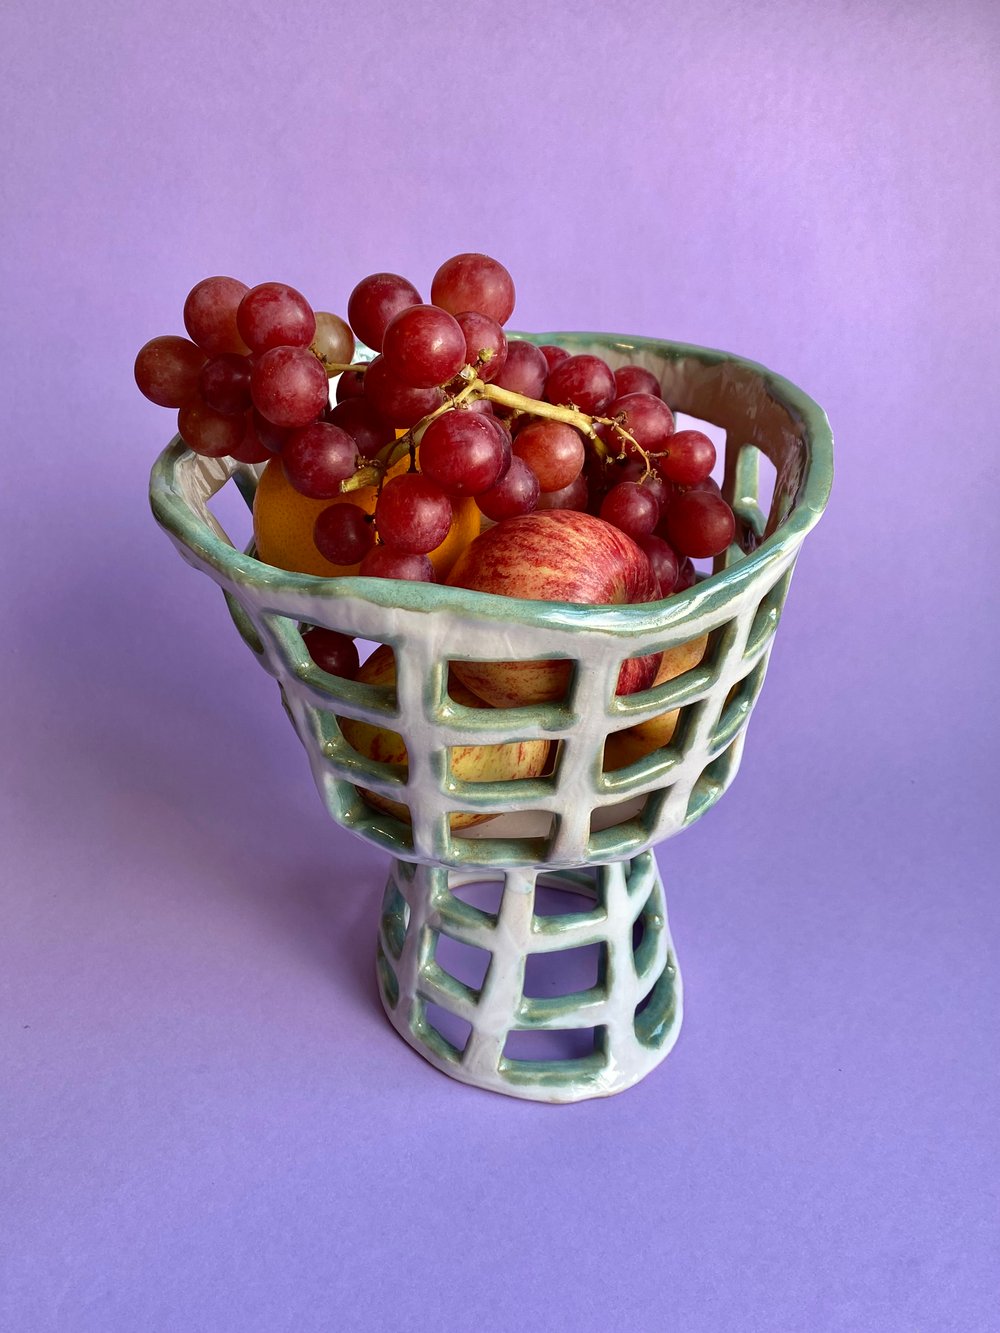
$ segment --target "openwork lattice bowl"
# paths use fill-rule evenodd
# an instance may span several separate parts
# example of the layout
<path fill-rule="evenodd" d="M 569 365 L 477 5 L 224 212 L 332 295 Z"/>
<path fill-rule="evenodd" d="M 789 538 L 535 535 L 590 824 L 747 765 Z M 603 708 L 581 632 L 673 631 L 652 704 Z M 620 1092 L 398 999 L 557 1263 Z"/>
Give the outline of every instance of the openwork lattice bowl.
<path fill-rule="evenodd" d="M 633 1084 L 666 1056 L 676 1038 L 681 1020 L 681 983 L 669 934 L 662 885 L 651 848 L 706 813 L 734 779 L 800 545 L 825 508 L 832 478 L 832 437 L 823 411 L 797 388 L 758 365 L 720 352 L 651 339 L 555 332 L 530 338 L 601 355 L 614 367 L 633 362 L 654 371 L 673 410 L 725 430 L 724 492 L 737 517 L 736 541 L 694 587 L 659 603 L 609 607 L 515 600 L 444 586 L 358 578 L 325 579 L 278 570 L 234 548 L 206 503 L 231 478 L 251 504 L 260 469 L 196 456 L 175 439 L 152 469 L 153 511 L 186 560 L 221 585 L 238 630 L 262 666 L 275 677 L 327 808 L 341 825 L 393 854 L 377 945 L 379 987 L 386 1012 L 401 1035 L 432 1063 L 459 1080 L 536 1100 L 567 1101 L 610 1094 Z M 566 697 L 553 703 L 503 709 L 465 707 L 448 694 L 449 662 L 555 658 L 573 663 Z M 393 646 L 397 667 L 394 689 L 332 677 L 313 664 L 301 636 L 313 624 Z M 451 747 L 539 739 L 553 741 L 553 760 L 545 776 L 498 782 L 464 782 L 452 772 Z M 674 679 L 629 697 L 614 694 L 622 660 L 680 646 L 704 635 L 709 645 L 699 664 Z M 596 982 L 566 995 L 526 994 L 525 975 L 540 957 L 597 947 Z M 604 767 L 607 736 L 673 710 L 681 710 L 670 743 L 624 768 Z M 406 771 L 364 757 L 347 743 L 336 718 L 358 718 L 401 734 L 409 756 Z M 526 1058 L 525 1034 L 568 1032 L 580 1037 L 570 1058 Z M 487 961 L 480 977 L 459 979 L 448 960 L 460 945 Z M 584 911 L 541 912 L 541 897 L 553 888 L 569 889 Z M 410 823 L 375 809 L 360 796 L 359 786 L 407 805 Z M 499 816 L 473 828 L 452 829 L 454 811 Z M 469 885 L 497 884 L 496 901 L 483 906 Z M 770 498 L 761 497 L 762 470 L 774 476 Z"/>

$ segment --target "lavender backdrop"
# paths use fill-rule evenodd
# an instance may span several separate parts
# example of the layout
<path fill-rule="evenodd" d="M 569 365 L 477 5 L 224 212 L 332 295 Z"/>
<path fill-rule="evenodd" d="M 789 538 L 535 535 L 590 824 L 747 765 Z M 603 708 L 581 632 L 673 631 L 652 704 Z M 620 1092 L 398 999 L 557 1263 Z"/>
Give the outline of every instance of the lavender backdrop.
<path fill-rule="evenodd" d="M 997 1183 L 997 581 L 988 559 L 997 535 L 998 9 L 987 0 L 563 3 L 208 4 L 14 3 L 0 17 L 3 223 L 2 722 L 3 839 L 0 965 L 0 1325 L 14 1333 L 301 1333 L 337 1329 L 975 1331 L 999 1326 Z M 519 283 L 517 326 L 609 328 L 726 346 L 779 368 L 826 405 L 837 433 L 839 472 L 832 509 L 804 552 L 737 786 L 703 824 L 661 849 L 690 1004 L 681 1044 L 658 1073 L 621 1099 L 552 1111 L 453 1086 L 405 1049 L 379 1014 L 370 966 L 382 861 L 326 821 L 270 681 L 251 664 L 212 585 L 183 567 L 146 512 L 147 469 L 172 427 L 131 385 L 134 350 L 153 333 L 179 330 L 183 294 L 204 273 L 286 279 L 336 310 L 361 274 L 390 267 L 425 283 L 444 256 L 480 247 L 507 261 Z"/>

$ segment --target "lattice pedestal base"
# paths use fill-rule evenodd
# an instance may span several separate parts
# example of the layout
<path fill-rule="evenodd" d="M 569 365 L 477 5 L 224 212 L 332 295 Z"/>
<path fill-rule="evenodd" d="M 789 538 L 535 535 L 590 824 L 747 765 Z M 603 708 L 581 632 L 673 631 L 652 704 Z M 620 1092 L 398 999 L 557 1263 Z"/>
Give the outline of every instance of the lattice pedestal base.
<path fill-rule="evenodd" d="M 401 1036 L 430 1063 L 457 1080 L 517 1097 L 554 1103 L 611 1095 L 633 1085 L 665 1058 L 678 1036 L 682 1011 L 682 988 L 668 927 L 662 882 L 652 852 L 628 861 L 557 873 L 542 869 L 459 872 L 394 860 L 383 903 L 378 949 L 379 988 L 386 1013 Z M 569 994 L 550 994 L 559 984 L 546 979 L 545 965 L 566 962 L 555 955 L 572 950 L 596 951 L 596 984 Z M 454 975 L 456 944 L 465 946 L 471 964 L 482 959 L 484 975 L 477 986 Z M 535 888 L 566 890 L 567 911 L 541 915 Z M 500 900 L 492 912 L 465 900 L 493 881 Z M 589 900 L 584 911 L 568 910 L 582 896 Z"/>

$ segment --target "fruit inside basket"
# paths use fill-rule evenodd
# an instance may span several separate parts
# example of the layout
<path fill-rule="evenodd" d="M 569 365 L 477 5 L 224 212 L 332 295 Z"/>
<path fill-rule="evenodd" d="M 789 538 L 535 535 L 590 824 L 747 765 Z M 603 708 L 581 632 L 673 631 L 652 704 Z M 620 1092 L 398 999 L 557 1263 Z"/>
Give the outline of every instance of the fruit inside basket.
<path fill-rule="evenodd" d="M 459 1079 L 519 1096 L 568 1101 L 629 1087 L 667 1053 L 679 1030 L 681 990 L 652 846 L 706 813 L 734 778 L 799 549 L 826 504 L 833 466 L 826 416 L 803 392 L 762 367 L 725 353 L 654 339 L 582 332 L 508 336 L 501 328 L 513 296 L 465 321 L 435 278 L 429 307 L 393 274 L 362 281 L 348 304 L 350 327 L 277 283 L 242 291 L 211 278 L 190 296 L 192 343 L 180 350 L 157 339 L 140 353 L 136 379 L 159 399 L 195 395 L 179 412 L 181 433 L 152 469 L 153 511 L 186 560 L 219 583 L 240 634 L 279 689 L 332 818 L 395 857 L 383 903 L 378 952 L 379 991 L 393 1025 L 425 1058 Z M 550 1003 L 525 992 L 534 959 L 595 945 L 603 959 L 595 986 Z M 242 551 L 228 539 L 209 503 L 231 480 L 253 512 L 253 538 Z M 557 1028 L 590 1038 L 580 1058 L 523 1058 L 513 1040 Z M 485 978 L 473 986 L 442 969 L 449 938 L 490 957 Z M 547 917 L 535 896 L 552 884 L 585 896 L 589 910 Z M 501 886 L 496 911 L 480 910 L 461 896 L 469 882 Z M 496 262 L 467 255 L 485 298 Z M 462 1042 L 431 1021 L 435 1006 L 467 1030 Z"/>

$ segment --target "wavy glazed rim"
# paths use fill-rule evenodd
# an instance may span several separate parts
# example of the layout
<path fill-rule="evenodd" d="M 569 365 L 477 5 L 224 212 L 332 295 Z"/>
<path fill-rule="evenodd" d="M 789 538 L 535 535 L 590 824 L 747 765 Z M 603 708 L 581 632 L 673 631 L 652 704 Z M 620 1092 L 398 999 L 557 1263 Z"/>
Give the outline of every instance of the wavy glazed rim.
<path fill-rule="evenodd" d="M 511 335 L 539 345 L 553 343 L 573 352 L 605 354 L 614 365 L 654 363 L 667 383 L 663 394 L 674 410 L 720 425 L 697 399 L 698 388 L 748 409 L 747 435 L 753 435 L 754 422 L 776 409 L 787 415 L 793 441 L 788 448 L 794 456 L 795 490 L 787 515 L 759 544 L 683 592 L 652 603 L 604 606 L 514 598 L 443 585 L 351 576 L 326 577 L 282 571 L 234 548 L 193 506 L 182 481 L 194 479 L 193 467 L 199 466 L 219 484 L 202 492 L 203 502 L 233 476 L 255 486 L 257 477 L 248 469 L 192 454 L 178 435 L 157 459 L 150 478 L 150 502 L 156 520 L 225 583 L 254 587 L 280 597 L 285 593 L 335 601 L 346 598 L 362 599 L 375 606 L 427 612 L 459 610 L 492 620 L 636 635 L 673 628 L 742 593 L 755 580 L 794 551 L 823 514 L 833 478 L 833 437 L 826 415 L 820 406 L 793 383 L 755 362 L 722 351 L 653 338 L 614 334 L 559 331 Z M 746 439 L 771 458 L 779 470 L 783 459 L 772 457 L 773 438 Z M 727 476 L 736 456 L 727 441 Z M 685 385 L 696 397 L 685 398 Z"/>

